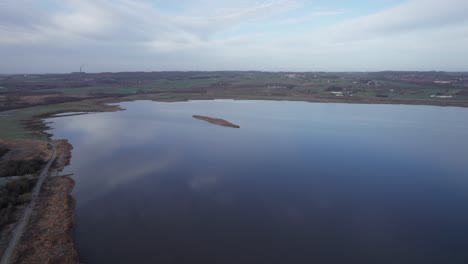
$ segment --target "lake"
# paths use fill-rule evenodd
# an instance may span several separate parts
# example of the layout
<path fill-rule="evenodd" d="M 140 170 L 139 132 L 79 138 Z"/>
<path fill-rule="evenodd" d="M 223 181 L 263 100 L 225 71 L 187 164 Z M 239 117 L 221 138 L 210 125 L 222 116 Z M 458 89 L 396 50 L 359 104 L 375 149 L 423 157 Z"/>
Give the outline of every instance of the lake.
<path fill-rule="evenodd" d="M 76 200 L 76 225 L 75 237 L 81 260 L 85 264 L 102 263 L 364 263 L 468 263 L 468 109 L 451 107 L 384 105 L 327 104 L 299 102 L 214 100 L 169 103 L 142 101 L 120 103 L 125 111 L 50 118 L 54 139 L 67 138 L 73 146 L 72 159 L 64 173 L 73 173 L 76 184 L 73 195 Z M 217 126 L 191 117 L 195 114 L 222 118 L 239 125 L 239 129 Z"/>

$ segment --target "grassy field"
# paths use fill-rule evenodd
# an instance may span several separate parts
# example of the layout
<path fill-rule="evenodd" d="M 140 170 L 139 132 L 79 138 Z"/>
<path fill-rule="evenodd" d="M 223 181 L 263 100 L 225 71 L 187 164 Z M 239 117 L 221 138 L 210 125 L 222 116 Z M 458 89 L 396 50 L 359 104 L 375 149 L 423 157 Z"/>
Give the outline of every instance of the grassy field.
<path fill-rule="evenodd" d="M 0 138 L 5 139 L 31 139 L 48 140 L 48 135 L 43 132 L 45 124 L 41 121 L 41 118 L 60 113 L 71 112 L 92 112 L 115 111 L 120 109 L 115 106 L 111 106 L 104 104 L 102 100 L 84 100 L 86 101 L 48 105 L 44 105 L 18 109 L 0 113 Z"/>
<path fill-rule="evenodd" d="M 38 90 L 38 92 L 47 93 L 61 93 L 69 95 L 78 94 L 76 95 L 99 94 L 133 94 L 144 91 L 150 91 L 150 89 L 146 89 L 138 87 L 79 87 L 75 88 L 58 88 Z"/>
<path fill-rule="evenodd" d="M 213 84 L 219 82 L 219 78 L 211 78 L 209 79 L 198 79 L 176 80 L 159 80 L 155 82 L 145 85 L 145 87 L 156 90 L 158 90 L 162 88 L 165 89 L 180 89 L 193 88 L 208 87 Z"/>

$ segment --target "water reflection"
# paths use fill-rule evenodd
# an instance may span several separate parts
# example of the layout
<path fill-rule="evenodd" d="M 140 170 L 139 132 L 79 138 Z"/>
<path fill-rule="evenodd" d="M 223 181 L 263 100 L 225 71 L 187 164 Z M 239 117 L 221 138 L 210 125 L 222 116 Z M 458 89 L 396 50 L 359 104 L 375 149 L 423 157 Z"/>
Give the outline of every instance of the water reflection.
<path fill-rule="evenodd" d="M 122 104 L 127 111 L 53 118 L 55 138 L 69 138 L 74 147 L 72 162 L 66 172 L 75 172 L 75 189 L 77 226 L 76 237 L 82 261 L 88 263 L 365 263 L 467 263 L 468 255 L 465 249 L 468 245 L 468 184 L 465 177 L 468 173 L 468 142 L 463 139 L 468 127 L 468 110 L 460 108 L 372 105 L 322 104 L 291 102 L 229 101 L 223 100 L 175 103 L 135 102 Z M 219 117 L 240 125 L 242 129 L 229 129 L 190 118 L 194 114 Z"/>

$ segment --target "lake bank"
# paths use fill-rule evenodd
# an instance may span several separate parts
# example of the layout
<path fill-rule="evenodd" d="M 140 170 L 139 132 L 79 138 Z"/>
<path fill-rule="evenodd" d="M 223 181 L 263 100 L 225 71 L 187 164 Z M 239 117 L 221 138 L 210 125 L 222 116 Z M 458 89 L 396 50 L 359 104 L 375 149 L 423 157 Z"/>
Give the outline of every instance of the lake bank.
<path fill-rule="evenodd" d="M 337 97 L 333 96 L 309 97 L 268 96 L 252 95 L 236 95 L 222 94 L 208 95 L 184 93 L 148 93 L 127 96 L 111 97 L 105 97 L 97 99 L 85 99 L 78 101 L 54 104 L 39 105 L 9 110 L 4 112 L 0 112 L 0 138 L 5 140 L 16 139 L 29 139 L 48 140 L 51 135 L 44 132 L 50 127 L 42 120 L 58 115 L 71 112 L 91 113 L 119 111 L 124 109 L 119 108 L 118 104 L 121 103 L 142 100 L 149 100 L 157 102 L 181 102 L 193 100 L 253 100 L 302 102 L 317 103 L 341 103 L 346 104 L 409 105 L 421 105 L 449 107 L 468 107 L 468 101 L 454 101 L 427 99 L 409 99 L 387 98 L 368 98 L 355 96 L 353 97 Z"/>

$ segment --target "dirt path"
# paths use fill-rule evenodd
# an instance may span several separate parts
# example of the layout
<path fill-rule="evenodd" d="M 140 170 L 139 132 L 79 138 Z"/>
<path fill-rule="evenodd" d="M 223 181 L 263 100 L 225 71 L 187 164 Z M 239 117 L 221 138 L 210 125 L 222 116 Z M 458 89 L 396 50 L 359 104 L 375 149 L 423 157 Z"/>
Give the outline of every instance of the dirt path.
<path fill-rule="evenodd" d="M 53 154 L 46 165 L 42 171 L 40 175 L 37 183 L 32 194 L 31 202 L 27 207 L 24 212 L 17 224 L 7 248 L 2 257 L 0 264 L 10 264 L 15 248 L 23 233 L 32 215 L 33 209 L 36 205 L 38 196 L 41 189 L 42 185 L 48 174 L 49 169 L 56 157 L 56 150 L 55 145 L 51 144 L 53 150 Z"/>

